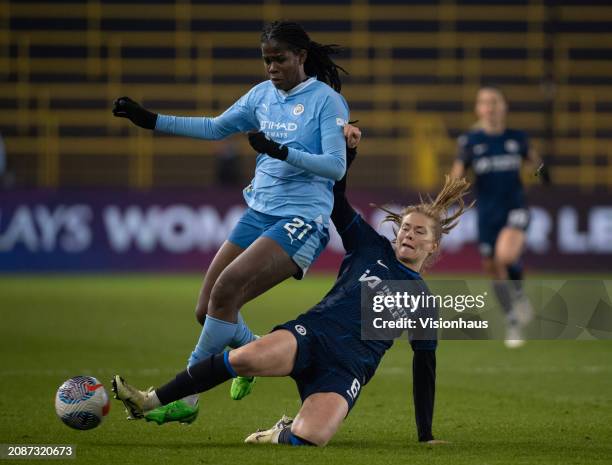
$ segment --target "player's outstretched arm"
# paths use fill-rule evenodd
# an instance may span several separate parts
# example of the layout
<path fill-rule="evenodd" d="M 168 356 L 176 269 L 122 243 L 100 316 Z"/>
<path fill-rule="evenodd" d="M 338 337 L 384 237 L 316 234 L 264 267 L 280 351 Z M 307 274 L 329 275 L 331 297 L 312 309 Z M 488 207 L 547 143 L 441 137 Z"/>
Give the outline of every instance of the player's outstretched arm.
<path fill-rule="evenodd" d="M 358 214 L 350 204 L 346 196 L 346 191 L 347 177 L 349 169 L 357 154 L 357 147 L 361 138 L 361 131 L 356 127 L 348 123 L 344 129 L 344 134 L 346 139 L 347 163 L 347 167 L 346 172 L 342 178 L 334 184 L 333 193 L 334 191 L 334 206 L 332 211 L 331 218 L 336 228 L 342 239 L 345 250 L 349 250 L 355 247 L 355 240 L 350 233 L 349 228 L 355 220 Z"/>
<path fill-rule="evenodd" d="M 135 125 L 147 129 L 154 130 L 171 134 L 210 140 L 222 139 L 232 134 L 247 131 L 257 127 L 258 123 L 250 106 L 250 93 L 247 93 L 221 115 L 213 118 L 209 117 L 185 117 L 159 114 L 149 111 L 133 100 L 126 96 L 116 99 L 113 106 L 113 116 L 130 119 Z"/>

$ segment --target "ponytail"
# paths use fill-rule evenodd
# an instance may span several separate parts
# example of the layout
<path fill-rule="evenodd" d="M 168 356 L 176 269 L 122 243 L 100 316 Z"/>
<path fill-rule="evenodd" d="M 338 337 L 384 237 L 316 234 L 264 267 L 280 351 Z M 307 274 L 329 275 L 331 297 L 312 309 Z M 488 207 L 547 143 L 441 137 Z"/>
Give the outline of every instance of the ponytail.
<path fill-rule="evenodd" d="M 390 222 L 399 228 L 407 214 L 415 212 L 420 213 L 428 217 L 433 220 L 433 227 L 434 241 L 439 244 L 443 235 L 447 234 L 458 224 L 460 216 L 468 209 L 472 207 L 475 203 L 465 204 L 464 196 L 469 192 L 470 183 L 464 178 L 455 179 L 446 174 L 444 185 L 434 200 L 429 196 L 425 201 L 421 198 L 418 204 L 406 207 L 399 213 L 394 212 L 382 207 L 377 207 L 387 214 L 382 222 Z M 436 254 L 429 256 L 424 264 L 424 269 L 432 264 L 436 257 Z M 453 213 L 449 213 L 449 209 L 456 203 L 457 207 Z"/>

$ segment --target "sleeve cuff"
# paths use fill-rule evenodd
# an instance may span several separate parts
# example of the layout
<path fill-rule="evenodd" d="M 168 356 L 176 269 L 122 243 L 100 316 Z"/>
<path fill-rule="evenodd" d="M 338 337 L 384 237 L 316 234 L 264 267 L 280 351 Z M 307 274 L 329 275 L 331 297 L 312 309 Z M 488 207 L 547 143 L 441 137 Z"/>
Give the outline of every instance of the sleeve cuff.
<path fill-rule="evenodd" d="M 156 123 L 154 129 L 154 130 L 163 132 L 167 132 L 168 131 L 167 126 L 168 128 L 168 121 L 170 117 L 166 115 L 158 114 L 157 116 Z"/>

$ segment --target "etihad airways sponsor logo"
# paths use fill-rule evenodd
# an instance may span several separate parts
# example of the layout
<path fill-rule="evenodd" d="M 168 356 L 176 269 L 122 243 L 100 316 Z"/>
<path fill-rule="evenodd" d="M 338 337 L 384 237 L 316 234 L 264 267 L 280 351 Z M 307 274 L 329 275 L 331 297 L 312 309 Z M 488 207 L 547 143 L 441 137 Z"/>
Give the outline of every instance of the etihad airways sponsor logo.
<path fill-rule="evenodd" d="M 261 121 L 260 126 L 260 130 L 264 131 L 268 130 L 279 131 L 295 131 L 298 129 L 298 125 L 293 122 L 285 122 L 265 121 Z"/>

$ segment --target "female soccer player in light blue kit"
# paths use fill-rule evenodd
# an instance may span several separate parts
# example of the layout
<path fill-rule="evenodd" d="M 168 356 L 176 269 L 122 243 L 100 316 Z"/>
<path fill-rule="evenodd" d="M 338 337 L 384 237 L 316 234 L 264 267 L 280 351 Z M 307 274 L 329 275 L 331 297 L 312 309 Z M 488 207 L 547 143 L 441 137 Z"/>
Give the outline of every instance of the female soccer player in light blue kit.
<path fill-rule="evenodd" d="M 313 42 L 299 24 L 290 22 L 274 22 L 264 27 L 261 38 L 262 54 L 269 80 L 256 85 L 221 115 L 214 118 L 159 115 L 145 109 L 127 97 L 117 98 L 113 111 L 114 116 L 129 118 L 137 126 L 167 133 L 212 140 L 221 139 L 238 132 L 249 132 L 249 142 L 258 154 L 255 175 L 250 185 L 244 189 L 244 198 L 249 207 L 214 258 L 205 276 L 197 304 L 196 316 L 204 328 L 188 363 L 189 367 L 208 357 L 222 352 L 226 346 L 239 347 L 252 341 L 254 337 L 239 313 L 240 308 L 247 302 L 292 276 L 300 279 L 325 247 L 329 239 L 328 229 L 333 203 L 333 184 L 345 174 L 346 152 L 343 129 L 349 118 L 348 104 L 339 93 L 341 86 L 338 70 L 343 70 L 330 59 L 330 55 L 338 51 L 337 46 L 323 45 Z M 192 422 L 198 414 L 197 396 L 170 404 L 152 412 L 147 418 L 160 424 L 170 421 Z M 240 398 L 250 391 L 253 379 L 239 378 L 232 388 L 232 397 Z"/>

